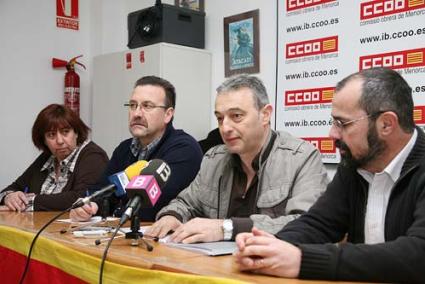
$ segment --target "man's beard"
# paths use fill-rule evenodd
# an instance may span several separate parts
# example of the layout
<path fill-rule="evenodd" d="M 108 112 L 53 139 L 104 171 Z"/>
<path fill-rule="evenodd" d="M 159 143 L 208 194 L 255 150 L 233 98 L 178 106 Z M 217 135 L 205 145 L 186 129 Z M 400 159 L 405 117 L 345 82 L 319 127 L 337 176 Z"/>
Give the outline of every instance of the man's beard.
<path fill-rule="evenodd" d="M 364 167 L 370 162 L 376 159 L 379 155 L 383 153 L 387 146 L 383 140 L 379 139 L 375 124 L 371 124 L 368 130 L 367 136 L 368 146 L 368 152 L 360 157 L 354 158 L 350 150 L 347 145 L 341 140 L 335 140 L 335 146 L 345 151 L 343 155 L 341 155 L 341 165 L 349 167 L 355 169 Z"/>

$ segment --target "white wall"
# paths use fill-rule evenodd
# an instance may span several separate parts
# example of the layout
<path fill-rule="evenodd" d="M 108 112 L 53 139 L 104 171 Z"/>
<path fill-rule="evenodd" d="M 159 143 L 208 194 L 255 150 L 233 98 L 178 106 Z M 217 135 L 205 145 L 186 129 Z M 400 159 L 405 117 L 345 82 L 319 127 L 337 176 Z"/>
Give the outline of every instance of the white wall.
<path fill-rule="evenodd" d="M 81 54 L 85 54 L 81 60 L 87 67 L 87 71 L 79 70 L 81 82 L 81 117 L 90 127 L 92 111 L 91 81 L 92 75 L 91 65 L 93 56 L 127 49 L 127 16 L 129 12 L 145 8 L 154 5 L 155 0 L 101 0 L 79 1 L 80 23 L 80 30 L 76 31 L 56 28 L 55 18 L 56 12 L 56 1 L 48 0 L 0 0 L 0 83 L 1 87 L 0 120 L 1 141 L 0 154 L 0 190 L 14 180 L 34 159 L 39 153 L 34 147 L 31 141 L 31 128 L 36 115 L 46 104 L 63 102 L 63 82 L 64 70 L 55 70 L 51 68 L 51 57 L 57 57 L 65 59 Z M 224 17 L 260 8 L 260 76 L 266 85 L 271 102 L 275 103 L 276 55 L 276 16 L 277 0 L 205 0 L 206 22 L 206 49 L 213 53 L 211 101 L 214 106 L 215 88 L 224 80 L 223 21 Z M 211 110 L 212 122 L 211 128 L 217 126 Z M 163 3 L 174 4 L 174 0 L 164 0 Z"/>
<path fill-rule="evenodd" d="M 214 106 L 215 96 L 215 88 L 219 86 L 225 79 L 224 74 L 224 48 L 223 25 L 223 18 L 252 10 L 259 9 L 260 45 L 260 73 L 256 74 L 262 79 L 267 89 L 272 106 L 275 102 L 276 78 L 276 60 L 277 10 L 277 2 L 274 0 L 216 0 L 212 1 L 205 1 L 206 17 L 206 49 L 211 51 L 213 55 L 212 60 L 212 106 Z M 212 128 L 216 126 L 214 116 Z"/>
<path fill-rule="evenodd" d="M 214 105 L 215 97 L 215 88 L 219 86 L 225 79 L 224 74 L 224 49 L 223 26 L 223 18 L 229 16 L 260 8 L 260 72 L 258 76 L 263 79 L 269 94 L 272 105 L 275 101 L 276 77 L 276 57 L 277 13 L 277 4 L 276 0 L 208 0 L 204 2 L 206 15 L 205 22 L 205 49 L 212 51 L 212 84 L 211 95 L 212 105 Z M 103 28 L 110 32 L 102 32 L 103 37 L 102 42 L 102 52 L 107 53 L 125 50 L 127 42 L 127 31 L 126 16 L 130 12 L 142 9 L 154 5 L 155 0 L 135 0 L 117 1 L 110 0 L 103 1 L 104 21 Z M 174 0 L 164 0 L 163 3 L 174 4 Z M 211 128 L 216 127 L 215 117 L 213 117 Z"/>
<path fill-rule="evenodd" d="M 54 70 L 51 66 L 52 57 L 67 59 L 83 53 L 84 57 L 80 60 L 87 66 L 88 71 L 79 71 L 81 83 L 81 117 L 90 126 L 91 110 L 90 71 L 93 52 L 91 38 L 97 33 L 92 30 L 92 24 L 91 11 L 97 11 L 99 6 L 99 0 L 91 1 L 79 1 L 80 10 L 80 31 L 56 28 L 56 1 L 48 0 L 0 0 L 0 84 L 1 88 L 0 119 L 1 144 L 0 149 L 0 190 L 12 182 L 34 159 L 39 153 L 32 144 L 31 137 L 31 128 L 36 116 L 42 108 L 51 103 L 63 103 L 63 81 L 65 70 Z"/>

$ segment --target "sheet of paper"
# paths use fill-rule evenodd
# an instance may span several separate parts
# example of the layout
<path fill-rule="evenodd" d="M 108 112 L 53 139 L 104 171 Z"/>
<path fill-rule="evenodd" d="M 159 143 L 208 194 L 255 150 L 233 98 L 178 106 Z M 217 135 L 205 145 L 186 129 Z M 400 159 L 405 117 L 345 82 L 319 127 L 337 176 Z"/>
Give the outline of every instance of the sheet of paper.
<path fill-rule="evenodd" d="M 198 243 L 190 244 L 174 243 L 169 241 L 169 235 L 159 240 L 160 243 L 163 243 L 169 246 L 177 248 L 189 250 L 202 253 L 207 255 L 214 256 L 231 254 L 235 251 L 237 247 L 235 242 L 223 241 L 218 242 Z M 149 226 L 142 226 L 139 231 L 144 233 Z M 129 232 L 131 228 L 123 228 L 122 231 L 125 232 Z"/>
<path fill-rule="evenodd" d="M 93 216 L 89 221 L 81 222 L 74 222 L 70 220 L 72 219 L 59 219 L 55 221 L 57 222 L 68 223 L 84 225 L 84 224 L 88 224 L 97 223 L 102 221 L 102 217 L 100 216 Z M 115 221 L 119 219 L 116 217 L 107 217 L 107 220 L 105 221 Z"/>
<path fill-rule="evenodd" d="M 237 249 L 236 244 L 235 242 L 229 241 L 220 241 L 218 242 L 213 242 L 199 243 L 187 244 L 167 242 L 166 245 L 173 247 L 189 250 L 193 251 L 198 252 L 212 256 L 226 255 L 231 254 Z"/>

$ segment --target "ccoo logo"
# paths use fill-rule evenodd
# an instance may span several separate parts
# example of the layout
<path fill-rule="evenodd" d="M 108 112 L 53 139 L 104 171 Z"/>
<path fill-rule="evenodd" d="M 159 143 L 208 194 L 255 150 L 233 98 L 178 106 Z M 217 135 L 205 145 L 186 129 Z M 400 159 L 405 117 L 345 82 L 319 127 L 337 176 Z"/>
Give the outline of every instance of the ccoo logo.
<path fill-rule="evenodd" d="M 392 14 L 413 10 L 425 8 L 425 0 L 374 0 L 372 1 L 368 1 L 360 4 L 360 19 L 363 20 L 379 17 Z"/>
<path fill-rule="evenodd" d="M 425 48 L 419 48 L 421 49 L 416 49 L 400 51 L 385 53 L 362 56 L 359 59 L 359 70 L 369 69 L 375 67 L 385 67 L 393 69 L 412 68 L 412 67 L 425 66 Z"/>
<path fill-rule="evenodd" d="M 329 37 L 321 38 L 316 39 L 298 42 L 286 44 L 286 57 L 287 59 L 299 57 L 308 56 L 319 54 L 329 53 L 338 51 L 338 36 L 333 36 Z"/>

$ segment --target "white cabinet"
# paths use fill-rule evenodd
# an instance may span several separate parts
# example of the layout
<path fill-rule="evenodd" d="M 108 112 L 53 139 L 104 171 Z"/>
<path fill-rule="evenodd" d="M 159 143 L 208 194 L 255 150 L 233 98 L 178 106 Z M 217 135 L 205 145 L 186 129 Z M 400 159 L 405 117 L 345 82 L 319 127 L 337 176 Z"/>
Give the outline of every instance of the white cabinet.
<path fill-rule="evenodd" d="M 122 140 L 131 137 L 128 128 L 128 109 L 122 105 L 129 100 L 134 84 L 141 77 L 151 75 L 161 77 L 171 82 L 176 87 L 176 110 L 173 124 L 176 129 L 183 129 L 198 140 L 205 138 L 210 129 L 210 120 L 212 111 L 211 104 L 211 55 L 209 51 L 165 43 L 161 43 L 130 50 L 98 56 L 94 58 L 93 91 L 93 102 L 92 139 L 104 149 L 111 156 L 114 149 Z M 132 60 L 128 63 L 130 56 Z"/>

